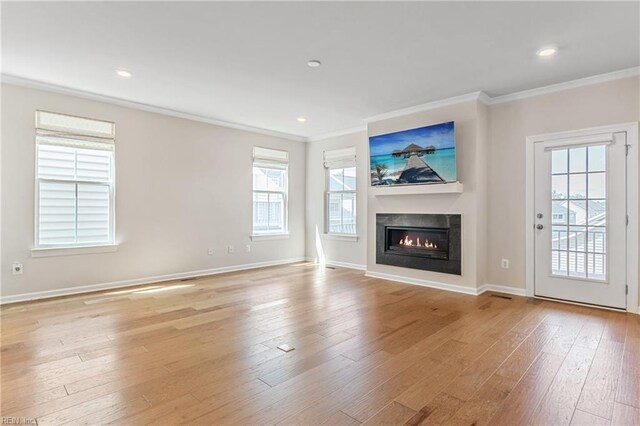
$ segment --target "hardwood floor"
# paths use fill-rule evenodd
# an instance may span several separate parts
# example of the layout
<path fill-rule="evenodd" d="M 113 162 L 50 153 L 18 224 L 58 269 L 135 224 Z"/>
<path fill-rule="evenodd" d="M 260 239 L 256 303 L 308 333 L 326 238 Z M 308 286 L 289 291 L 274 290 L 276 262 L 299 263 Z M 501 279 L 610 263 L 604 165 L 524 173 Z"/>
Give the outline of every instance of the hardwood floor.
<path fill-rule="evenodd" d="M 89 424 L 305 424 L 354 425 L 358 424 L 547 425 L 640 425 L 640 316 L 489 293 L 476 297 L 364 277 L 362 272 L 298 264 L 202 278 L 2 307 L 1 416 L 37 419 L 38 425 Z M 287 354 L 276 347 L 285 342 L 296 348 Z"/>

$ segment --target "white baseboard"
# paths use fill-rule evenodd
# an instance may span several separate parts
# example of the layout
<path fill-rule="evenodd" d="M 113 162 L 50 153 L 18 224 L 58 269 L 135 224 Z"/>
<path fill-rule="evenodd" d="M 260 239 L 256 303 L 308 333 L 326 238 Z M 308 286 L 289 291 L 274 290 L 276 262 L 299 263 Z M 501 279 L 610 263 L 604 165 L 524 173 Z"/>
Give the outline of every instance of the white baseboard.
<path fill-rule="evenodd" d="M 260 262 L 248 264 L 236 265 L 193 271 L 170 274 L 148 277 L 104 283 L 68 288 L 6 296 L 0 296 L 0 304 L 12 303 L 32 300 L 36 300 L 69 295 L 133 286 L 197 277 L 220 274 L 224 273 L 288 264 L 306 261 L 305 257 L 300 257 L 271 261 Z"/>
<path fill-rule="evenodd" d="M 480 295 L 485 292 L 489 291 L 520 296 L 526 296 L 526 289 L 492 284 L 485 284 L 477 288 L 468 287 L 422 279 L 412 278 L 389 274 L 370 271 L 366 271 L 365 276 L 384 279 L 394 281 L 416 285 L 444 290 L 471 295 Z"/>
<path fill-rule="evenodd" d="M 328 259 L 325 263 L 329 266 L 339 267 L 352 269 L 364 271 L 366 270 L 366 265 L 362 265 L 344 262 L 329 260 Z"/>
<path fill-rule="evenodd" d="M 364 271 L 366 270 L 366 265 L 355 264 L 351 263 L 344 262 L 331 260 L 325 260 L 325 265 L 330 266 L 346 268 Z M 317 259 L 313 257 L 305 257 L 305 261 L 317 263 Z"/>
<path fill-rule="evenodd" d="M 483 293 L 489 291 L 520 296 L 526 296 L 526 289 L 500 285 L 486 283 L 478 288 L 478 295 Z"/>
<path fill-rule="evenodd" d="M 405 277 L 397 275 L 376 272 L 367 270 L 365 276 L 410 284 L 439 289 L 471 295 L 478 295 L 476 288 L 462 286 L 421 279 Z"/>

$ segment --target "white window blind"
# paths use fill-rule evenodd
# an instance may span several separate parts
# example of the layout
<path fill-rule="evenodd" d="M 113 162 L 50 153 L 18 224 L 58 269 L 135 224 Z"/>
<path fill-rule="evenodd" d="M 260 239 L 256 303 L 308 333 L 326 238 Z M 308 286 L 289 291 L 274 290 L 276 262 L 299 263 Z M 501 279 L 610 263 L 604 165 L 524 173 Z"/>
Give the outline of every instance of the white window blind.
<path fill-rule="evenodd" d="M 40 133 L 45 132 L 49 132 L 74 135 L 79 136 L 91 136 L 113 141 L 115 138 L 115 127 L 114 123 L 110 122 L 86 118 L 67 115 L 43 111 L 36 111 L 36 128 Z"/>
<path fill-rule="evenodd" d="M 339 168 L 356 167 L 356 152 L 355 147 L 349 147 L 341 149 L 325 151 L 324 154 L 324 166 L 327 168 Z"/>
<path fill-rule="evenodd" d="M 268 234 L 282 234 L 287 232 L 288 226 L 287 207 L 288 185 L 288 152 L 279 150 L 255 147 L 253 155 L 254 160 L 253 169 L 253 235 Z"/>
<path fill-rule="evenodd" d="M 286 151 L 272 149 L 259 147 L 254 147 L 253 151 L 253 155 L 254 163 L 258 163 L 278 166 L 287 166 L 289 159 L 289 153 Z"/>
<path fill-rule="evenodd" d="M 356 183 L 355 149 L 354 147 L 324 152 L 324 164 L 327 169 L 327 203 L 326 201 L 327 232 L 331 234 L 337 234 L 356 235 Z"/>
<path fill-rule="evenodd" d="M 69 247 L 108 244 L 114 243 L 114 124 L 108 122 L 39 111 L 36 114 L 36 169 L 37 191 L 36 222 L 36 247 Z"/>

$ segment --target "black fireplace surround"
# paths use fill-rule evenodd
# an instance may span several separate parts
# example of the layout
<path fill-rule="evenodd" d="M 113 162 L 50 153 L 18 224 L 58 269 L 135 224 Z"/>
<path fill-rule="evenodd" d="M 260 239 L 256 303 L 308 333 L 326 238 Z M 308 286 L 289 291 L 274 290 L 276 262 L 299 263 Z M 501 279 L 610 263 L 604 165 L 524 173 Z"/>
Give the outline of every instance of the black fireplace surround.
<path fill-rule="evenodd" d="M 376 214 L 376 263 L 409 268 L 461 275 L 461 215 L 457 214 L 388 214 Z"/>

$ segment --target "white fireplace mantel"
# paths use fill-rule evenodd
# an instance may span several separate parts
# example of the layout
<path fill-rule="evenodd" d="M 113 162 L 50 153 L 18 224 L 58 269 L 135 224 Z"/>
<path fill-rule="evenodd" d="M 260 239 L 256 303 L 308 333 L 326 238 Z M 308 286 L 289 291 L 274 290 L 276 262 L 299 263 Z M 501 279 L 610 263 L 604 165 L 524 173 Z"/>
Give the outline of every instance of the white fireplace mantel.
<path fill-rule="evenodd" d="M 393 186 L 371 186 L 371 193 L 375 196 L 411 195 L 420 194 L 435 194 L 458 193 L 463 193 L 463 184 L 459 182 L 451 182 L 453 183 L 437 184 L 409 185 Z"/>

